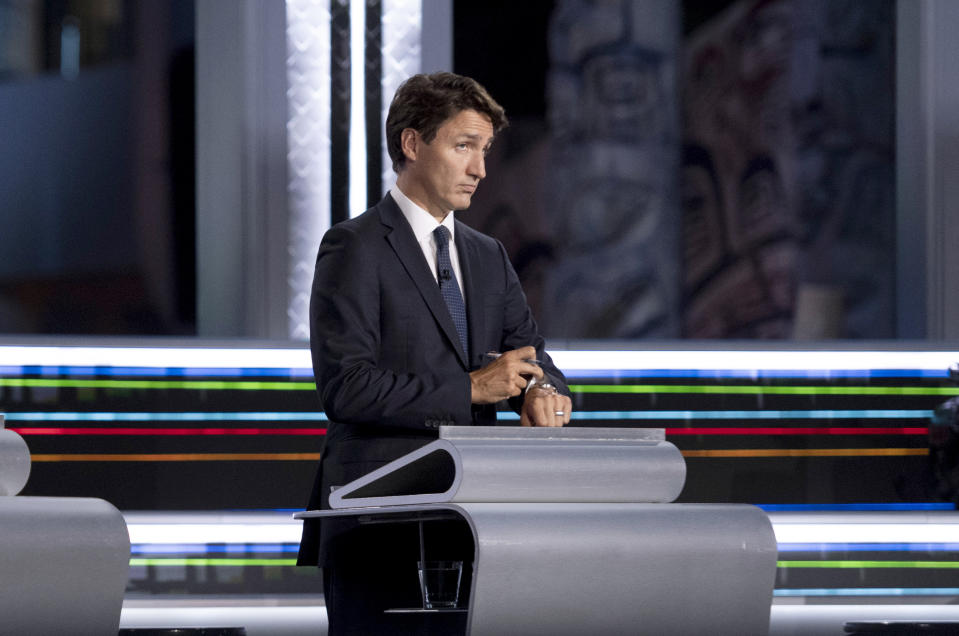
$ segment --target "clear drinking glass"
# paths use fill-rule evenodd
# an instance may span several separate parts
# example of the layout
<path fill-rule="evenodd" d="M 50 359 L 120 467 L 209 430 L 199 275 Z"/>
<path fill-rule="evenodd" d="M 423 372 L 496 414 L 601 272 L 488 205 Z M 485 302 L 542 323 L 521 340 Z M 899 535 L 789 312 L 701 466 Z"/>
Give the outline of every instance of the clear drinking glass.
<path fill-rule="evenodd" d="M 424 609 L 454 608 L 457 606 L 463 565 L 463 561 L 417 561 Z"/>

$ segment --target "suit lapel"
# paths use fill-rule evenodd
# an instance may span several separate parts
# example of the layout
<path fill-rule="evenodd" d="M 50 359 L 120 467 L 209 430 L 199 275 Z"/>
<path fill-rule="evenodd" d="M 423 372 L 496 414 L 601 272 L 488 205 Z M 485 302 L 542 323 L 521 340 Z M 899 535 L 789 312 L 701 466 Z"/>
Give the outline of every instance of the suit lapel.
<path fill-rule="evenodd" d="M 473 359 L 477 359 L 484 354 L 482 336 L 485 332 L 483 301 L 481 297 L 478 277 L 482 269 L 482 265 L 479 261 L 475 242 L 468 240 L 468 231 L 463 224 L 457 221 L 455 241 L 460 261 L 460 266 L 463 278 L 463 292 L 467 307 L 469 330 L 469 342 Z"/>
<path fill-rule="evenodd" d="M 378 204 L 381 222 L 391 229 L 386 233 L 386 238 L 441 328 L 464 368 L 469 369 L 469 365 L 461 349 L 457 332 L 444 299 L 410 227 L 392 197 L 388 196 Z"/>

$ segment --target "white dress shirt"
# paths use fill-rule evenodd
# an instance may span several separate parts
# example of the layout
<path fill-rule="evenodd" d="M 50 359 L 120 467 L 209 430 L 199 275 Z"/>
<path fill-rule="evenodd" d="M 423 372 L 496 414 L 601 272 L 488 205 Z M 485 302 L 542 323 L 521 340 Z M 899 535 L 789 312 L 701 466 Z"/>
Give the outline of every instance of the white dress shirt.
<path fill-rule="evenodd" d="M 464 307 L 466 301 L 458 253 L 455 243 L 455 232 L 454 215 L 451 211 L 446 216 L 441 224 L 436 221 L 434 217 L 407 197 L 395 184 L 389 192 L 398 205 L 412 229 L 415 238 L 421 249 L 434 277 L 438 282 L 437 265 L 437 248 L 433 231 L 440 225 L 446 226 L 450 233 L 449 250 L 452 265 L 459 289 L 464 298 Z"/>

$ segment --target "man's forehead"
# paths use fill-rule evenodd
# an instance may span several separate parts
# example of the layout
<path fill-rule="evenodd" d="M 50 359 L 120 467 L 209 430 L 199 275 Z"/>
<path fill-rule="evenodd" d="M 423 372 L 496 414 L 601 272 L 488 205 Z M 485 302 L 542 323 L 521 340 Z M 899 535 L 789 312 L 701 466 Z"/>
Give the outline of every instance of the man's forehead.
<path fill-rule="evenodd" d="M 494 132 L 492 123 L 489 116 L 471 109 L 459 111 L 440 125 L 440 129 L 445 130 L 448 134 L 467 137 L 473 139 L 492 139 Z"/>

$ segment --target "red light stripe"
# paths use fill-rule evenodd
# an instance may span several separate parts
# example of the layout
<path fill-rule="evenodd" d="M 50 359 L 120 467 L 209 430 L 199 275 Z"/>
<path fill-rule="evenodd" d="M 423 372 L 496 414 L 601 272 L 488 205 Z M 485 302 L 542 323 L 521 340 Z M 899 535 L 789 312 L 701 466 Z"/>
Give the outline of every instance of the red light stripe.
<path fill-rule="evenodd" d="M 675 436 L 684 435 L 924 435 L 928 434 L 928 427 L 692 427 L 688 428 L 665 428 L 666 434 Z"/>
<path fill-rule="evenodd" d="M 62 427 L 11 427 L 10 429 L 22 435 L 143 435 L 166 436 L 214 436 L 237 435 L 325 435 L 327 429 L 321 428 L 179 428 L 89 427 L 66 428 Z"/>

